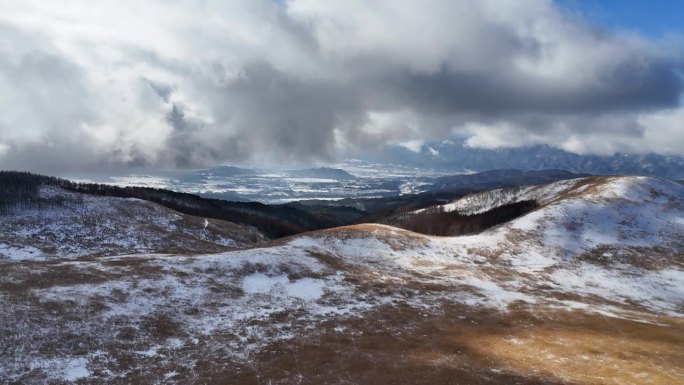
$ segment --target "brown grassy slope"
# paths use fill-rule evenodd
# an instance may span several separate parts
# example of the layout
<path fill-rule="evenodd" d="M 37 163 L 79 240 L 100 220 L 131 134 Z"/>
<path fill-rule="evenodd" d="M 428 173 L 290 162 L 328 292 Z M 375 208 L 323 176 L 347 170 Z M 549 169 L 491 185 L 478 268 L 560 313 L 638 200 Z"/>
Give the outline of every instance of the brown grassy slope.
<path fill-rule="evenodd" d="M 192 355 L 196 360 L 194 372 L 180 372 L 174 383 L 231 384 L 530 384 L 574 384 L 667 385 L 680 383 L 684 378 L 684 323 L 679 319 L 661 317 L 653 324 L 608 318 L 579 311 L 572 312 L 521 308 L 504 314 L 448 304 L 439 311 L 428 314 L 410 307 L 386 307 L 373 312 L 358 320 L 329 320 L 299 339 L 271 344 L 253 357 L 247 365 L 221 356 L 203 354 L 200 347 L 186 346 L 180 355 L 185 358 Z M 163 374 L 174 368 L 173 359 L 145 371 L 134 370 L 131 376 L 115 383 L 145 384 L 163 378 Z"/>

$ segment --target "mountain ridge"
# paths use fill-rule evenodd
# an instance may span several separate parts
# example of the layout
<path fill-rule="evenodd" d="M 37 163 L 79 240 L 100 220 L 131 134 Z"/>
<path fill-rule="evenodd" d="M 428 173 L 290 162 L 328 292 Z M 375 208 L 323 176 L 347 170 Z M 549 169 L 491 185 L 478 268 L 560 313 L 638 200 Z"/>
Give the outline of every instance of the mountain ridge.
<path fill-rule="evenodd" d="M 587 173 L 599 175 L 612 174 L 627 174 L 665 177 L 671 179 L 684 179 L 684 157 L 651 153 L 645 154 L 633 154 L 617 153 L 610 155 L 582 155 L 569 152 L 546 145 L 537 145 L 515 148 L 486 149 L 467 146 L 466 140 L 452 139 L 439 142 L 427 142 L 416 152 L 401 146 L 389 146 L 378 156 L 379 160 L 393 162 L 400 160 L 404 164 L 420 167 L 453 170 L 474 171 L 478 172 L 509 167 L 519 169 L 533 170 L 544 169 L 563 169 L 579 173 Z"/>

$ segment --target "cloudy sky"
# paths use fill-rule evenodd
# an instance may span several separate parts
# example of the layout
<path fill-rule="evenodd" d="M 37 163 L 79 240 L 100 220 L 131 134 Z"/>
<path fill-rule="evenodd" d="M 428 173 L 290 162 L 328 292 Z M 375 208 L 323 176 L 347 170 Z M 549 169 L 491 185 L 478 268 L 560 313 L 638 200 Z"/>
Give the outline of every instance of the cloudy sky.
<path fill-rule="evenodd" d="M 278 0 L 157 0 L 135 1 L 116 0 L 32 1 L 0 0 L 0 168 L 50 172 L 135 167 L 190 167 L 226 163 L 282 164 L 332 161 L 389 143 L 412 143 L 453 137 L 467 137 L 469 146 L 489 148 L 546 144 L 579 154 L 646 153 L 684 155 L 684 35 L 676 22 L 684 16 L 677 1 L 648 2 L 547 0 Z"/>

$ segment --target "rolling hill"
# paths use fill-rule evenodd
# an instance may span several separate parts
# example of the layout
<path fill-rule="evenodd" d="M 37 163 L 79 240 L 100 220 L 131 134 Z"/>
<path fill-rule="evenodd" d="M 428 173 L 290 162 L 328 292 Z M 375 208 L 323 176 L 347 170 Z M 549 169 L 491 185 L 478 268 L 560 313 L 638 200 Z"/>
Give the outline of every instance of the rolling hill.
<path fill-rule="evenodd" d="M 241 250 L 188 256 L 148 254 L 70 259 L 0 261 L 0 305 L 4 310 L 0 327 L 0 380 L 9 383 L 164 383 L 279 384 L 303 383 L 612 384 L 673 384 L 684 377 L 684 186 L 664 179 L 626 176 L 588 178 L 471 194 L 438 209 L 466 214 L 484 213 L 513 202 L 536 201 L 536 208 L 477 234 L 455 237 L 435 237 L 380 224 L 361 224 L 306 233 Z"/>
<path fill-rule="evenodd" d="M 98 196 L 69 191 L 58 187 L 42 185 L 39 189 L 31 207 L 16 210 L 0 217 L 0 259 L 30 259 L 75 258 L 92 255 L 116 255 L 148 252 L 161 253 L 180 253 L 217 252 L 252 246 L 265 240 L 265 236 L 253 228 L 220 220 L 192 216 L 174 211 L 160 205 L 139 199 Z"/>

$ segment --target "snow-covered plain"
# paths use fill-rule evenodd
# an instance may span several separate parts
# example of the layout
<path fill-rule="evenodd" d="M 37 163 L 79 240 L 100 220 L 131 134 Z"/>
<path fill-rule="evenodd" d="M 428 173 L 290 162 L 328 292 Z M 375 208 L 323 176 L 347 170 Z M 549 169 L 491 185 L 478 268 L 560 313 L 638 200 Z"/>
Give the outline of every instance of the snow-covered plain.
<path fill-rule="evenodd" d="M 138 186 L 169 189 L 232 200 L 248 200 L 271 204 L 278 204 L 301 200 L 339 200 L 347 198 L 375 198 L 424 192 L 431 181 L 440 176 L 453 174 L 434 170 L 409 167 L 393 164 L 389 165 L 365 161 L 356 159 L 343 162 L 332 166 L 338 169 L 348 171 L 354 178 L 337 178 L 334 172 L 327 176 L 323 174 L 317 177 L 295 176 L 283 169 L 246 169 L 236 174 L 222 175 L 221 170 L 200 170 L 190 175 L 178 175 L 171 177 L 132 175 L 121 177 L 113 177 L 99 182 L 123 186 Z"/>
<path fill-rule="evenodd" d="M 655 316 L 684 317 L 684 186 L 666 180 L 634 177 L 606 177 L 560 182 L 549 185 L 483 193 L 452 203 L 454 211 L 479 212 L 512 201 L 535 199 L 541 204 L 536 211 L 477 235 L 458 237 L 430 237 L 382 225 L 360 225 L 305 234 L 262 247 L 215 254 L 187 256 L 150 254 L 80 259 L 13 260 L 0 263 L 0 306 L 4 310 L 0 322 L 0 346 L 11 346 L 14 356 L 0 365 L 0 380 L 28 383 L 88 380 L 94 383 L 144 377 L 145 370 L 163 368 L 158 383 L 182 383 L 189 380 L 177 373 L 195 373 L 199 361 L 249 363 L 277 342 L 307 339 L 324 323 L 355 319 L 373 322 L 369 315 L 381 308 L 407 306 L 428 312 L 448 304 L 505 313 L 522 303 L 533 309 L 581 309 L 617 319 L 634 319 L 650 323 Z M 48 346 L 61 346 L 58 352 Z"/>

